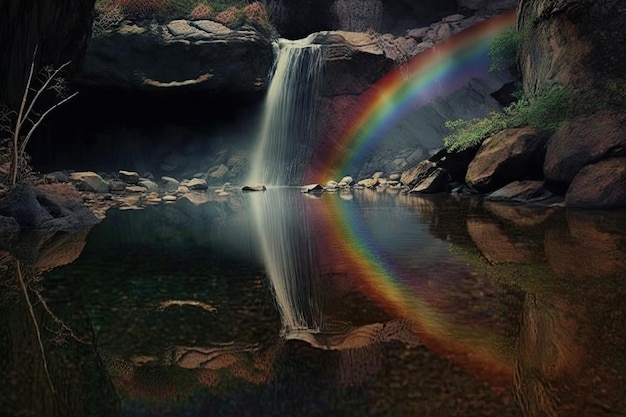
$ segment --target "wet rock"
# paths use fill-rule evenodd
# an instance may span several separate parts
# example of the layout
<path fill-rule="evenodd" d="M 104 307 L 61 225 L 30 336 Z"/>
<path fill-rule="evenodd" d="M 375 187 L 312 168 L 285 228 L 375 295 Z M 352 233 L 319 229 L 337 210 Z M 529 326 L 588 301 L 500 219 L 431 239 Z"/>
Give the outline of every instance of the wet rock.
<path fill-rule="evenodd" d="M 418 181 L 415 187 L 411 189 L 410 193 L 436 193 L 445 191 L 448 181 L 448 174 L 446 170 L 442 168 L 437 168 L 432 171 L 424 178 Z"/>
<path fill-rule="evenodd" d="M 118 178 L 128 184 L 133 184 L 133 185 L 138 183 L 140 179 L 140 177 L 138 173 L 133 171 L 120 170 L 118 173 Z"/>
<path fill-rule="evenodd" d="M 402 173 L 400 179 L 401 183 L 408 186 L 412 188 L 416 186 L 418 183 L 430 175 L 437 167 L 435 163 L 428 160 L 424 160 L 415 166 L 407 170 Z"/>
<path fill-rule="evenodd" d="M 50 179 L 57 182 L 61 182 L 64 183 L 69 182 L 69 177 L 64 172 L 60 171 L 55 171 L 44 175 L 46 179 Z"/>
<path fill-rule="evenodd" d="M 357 184 L 359 186 L 367 188 L 372 188 L 379 184 L 378 179 L 370 178 L 366 178 L 368 179 L 363 179 L 358 181 Z"/>
<path fill-rule="evenodd" d="M 137 185 L 129 185 L 131 186 L 126 186 L 125 189 L 126 192 L 135 193 L 143 193 L 147 192 L 147 188 Z"/>
<path fill-rule="evenodd" d="M 162 200 L 166 202 L 173 202 L 177 201 L 177 197 L 173 195 L 166 195 L 162 197 Z"/>
<path fill-rule="evenodd" d="M 323 187 L 319 184 L 309 184 L 302 187 L 301 188 L 301 192 L 304 193 L 318 192 L 323 191 Z"/>
<path fill-rule="evenodd" d="M 94 172 L 87 171 L 85 172 L 75 172 L 70 174 L 69 179 L 75 186 L 79 191 L 87 191 L 99 193 L 105 193 L 109 191 L 109 185 L 101 176 Z"/>
<path fill-rule="evenodd" d="M 262 184 L 257 184 L 255 185 L 246 185 L 242 187 L 242 191 L 251 192 L 265 191 L 266 189 L 266 187 Z"/>
<path fill-rule="evenodd" d="M 208 188 L 207 181 L 203 179 L 199 178 L 192 178 L 186 185 L 187 188 L 192 191 L 207 190 Z"/>
<path fill-rule="evenodd" d="M 129 185 L 125 182 L 120 180 L 111 180 L 109 183 L 109 191 L 115 193 L 124 192 L 127 185 Z"/>
<path fill-rule="evenodd" d="M 610 110 L 604 110 L 591 115 L 585 115 L 563 123 L 548 142 L 544 166 L 544 170 L 546 181 L 569 184 L 583 167 L 603 159 L 616 156 L 626 155 L 626 114 Z"/>
<path fill-rule="evenodd" d="M 11 217 L 17 221 L 21 228 L 60 230 L 69 230 L 90 227 L 99 222 L 93 214 L 83 203 L 82 198 L 73 186 L 69 184 L 49 184 L 41 185 L 36 188 L 22 184 L 15 187 L 7 197 L 0 201 L 0 216 Z"/>
<path fill-rule="evenodd" d="M 571 207 L 597 209 L 609 209 L 613 208 L 626 207 L 626 157 L 609 159 L 583 167 L 574 178 L 565 196 L 565 202 L 566 206 Z"/>
<path fill-rule="evenodd" d="M 158 185 L 154 182 L 148 179 L 141 179 L 137 184 L 142 187 L 143 187 L 149 192 L 154 192 L 158 190 Z"/>
<path fill-rule="evenodd" d="M 535 202 L 547 199 L 553 197 L 552 193 L 544 188 L 544 181 L 530 181 L 514 181 L 484 197 L 489 200 L 509 200 L 523 202 Z"/>
<path fill-rule="evenodd" d="M 185 185 L 181 185 L 177 188 L 176 192 L 181 194 L 185 194 L 190 192 L 190 189 Z"/>
<path fill-rule="evenodd" d="M 469 186 L 480 192 L 494 191 L 510 182 L 518 180 L 541 179 L 542 175 L 541 169 L 545 152 L 545 138 L 533 128 L 526 127 L 517 129 L 507 129 L 497 133 L 486 139 L 480 147 L 475 157 L 469 165 L 465 179 Z"/>
<path fill-rule="evenodd" d="M 163 183 L 163 187 L 167 192 L 175 191 L 177 190 L 180 184 L 180 182 L 176 179 L 172 177 L 166 176 L 162 176 L 161 179 Z"/>

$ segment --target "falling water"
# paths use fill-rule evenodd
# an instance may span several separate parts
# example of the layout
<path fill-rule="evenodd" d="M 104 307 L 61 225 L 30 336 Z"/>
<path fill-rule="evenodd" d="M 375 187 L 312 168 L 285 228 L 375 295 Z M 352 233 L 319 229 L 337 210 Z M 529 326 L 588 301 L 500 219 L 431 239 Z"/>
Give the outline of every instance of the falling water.
<path fill-rule="evenodd" d="M 321 79 L 324 59 L 322 46 L 311 44 L 312 37 L 297 41 L 281 40 L 274 74 L 268 90 L 256 152 L 253 157 L 249 184 L 261 183 L 270 186 L 299 184 L 306 162 L 309 158 L 314 137 L 316 120 L 315 104 Z M 271 189 L 266 192 L 251 196 L 257 231 L 265 265 L 282 318 L 284 335 L 296 331 L 318 331 L 322 324 L 314 289 L 318 273 L 315 256 L 315 237 L 307 220 L 302 221 L 302 214 L 306 209 L 300 193 L 286 193 Z"/>
<path fill-rule="evenodd" d="M 264 106 L 258 146 L 252 160 L 251 172 L 248 183 L 253 184 L 260 183 L 271 186 L 282 185 L 300 185 L 303 167 L 310 158 L 311 147 L 316 129 L 316 118 L 315 103 L 322 77 L 324 59 L 322 46 L 311 44 L 314 35 L 307 38 L 296 41 L 281 40 L 274 74 L 271 81 Z"/>

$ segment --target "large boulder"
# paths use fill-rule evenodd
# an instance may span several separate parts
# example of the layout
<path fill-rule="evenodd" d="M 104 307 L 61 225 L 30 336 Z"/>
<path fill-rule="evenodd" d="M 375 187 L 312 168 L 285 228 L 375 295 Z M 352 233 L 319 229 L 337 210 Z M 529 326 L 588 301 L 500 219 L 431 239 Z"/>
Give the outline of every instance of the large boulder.
<path fill-rule="evenodd" d="M 84 66 L 78 80 L 83 84 L 149 91 L 164 91 L 174 89 L 192 92 L 207 91 L 218 91 L 222 93 L 254 93 L 266 89 L 267 76 L 273 63 L 272 33 L 256 26 L 245 26 L 235 31 L 216 22 L 205 20 L 190 21 L 176 20 L 164 25 L 140 26 L 135 24 L 125 23 L 114 30 L 93 38 L 89 44 Z"/>
<path fill-rule="evenodd" d="M 565 202 L 568 207 L 590 208 L 594 209 L 603 208 L 607 209 L 611 208 L 626 207 L 626 157 L 613 158 L 589 165 L 580 170 L 572 182 L 565 196 Z"/>
<path fill-rule="evenodd" d="M 563 123 L 548 142 L 544 166 L 545 179 L 550 182 L 569 184 L 583 167 L 590 164 L 606 158 L 622 155 L 626 155 L 626 114 L 610 110 L 605 110 L 589 115 L 584 115 Z"/>
<path fill-rule="evenodd" d="M 524 180 L 541 179 L 542 175 L 541 169 L 545 152 L 545 137 L 534 128 L 526 127 L 527 128 L 506 129 L 491 136 L 484 141 L 468 168 L 466 176 L 466 183 L 471 187 L 480 192 L 494 191 L 503 186 L 513 181 Z"/>
<path fill-rule="evenodd" d="M 20 184 L 14 188 L 6 198 L 0 201 L 0 216 L 11 217 L 17 221 L 22 229 L 70 230 L 90 227 L 98 223 L 98 219 L 94 215 L 83 203 L 82 198 L 73 186 L 69 184 L 52 184 L 35 187 Z"/>

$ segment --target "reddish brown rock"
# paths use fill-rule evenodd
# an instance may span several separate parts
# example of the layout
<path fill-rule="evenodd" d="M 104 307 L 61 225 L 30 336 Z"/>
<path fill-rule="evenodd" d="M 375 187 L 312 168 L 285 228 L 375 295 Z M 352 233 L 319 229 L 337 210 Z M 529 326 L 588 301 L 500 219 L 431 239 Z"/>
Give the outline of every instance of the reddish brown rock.
<path fill-rule="evenodd" d="M 551 197 L 552 193 L 543 188 L 545 182 L 541 181 L 514 181 L 488 195 L 486 198 L 492 200 L 510 200 L 527 202 L 528 201 L 539 201 Z"/>
<path fill-rule="evenodd" d="M 479 219 L 468 218 L 467 223 L 467 229 L 472 239 L 485 258 L 492 264 L 511 263 L 529 263 L 533 262 L 533 256 L 531 250 L 524 244 L 514 242 L 501 228 L 498 224 Z"/>
<path fill-rule="evenodd" d="M 587 208 L 603 208 L 607 209 L 611 208 L 626 207 L 626 157 L 608 159 L 585 167 L 576 175 L 569 188 L 565 197 L 565 204 L 570 207 Z"/>
<path fill-rule="evenodd" d="M 468 168 L 465 180 L 468 185 L 480 192 L 494 191 L 510 182 L 518 180 L 537 179 L 541 178 L 540 168 L 543 161 L 545 145 L 545 138 L 535 129 L 528 127 L 516 129 L 507 129 L 493 135 L 484 141 Z"/>
<path fill-rule="evenodd" d="M 608 157 L 626 154 L 626 114 L 610 110 L 606 110 L 589 115 L 585 115 L 565 122 L 549 140 L 544 165 L 545 177 L 547 181 L 558 183 L 570 183 L 583 167 Z"/>

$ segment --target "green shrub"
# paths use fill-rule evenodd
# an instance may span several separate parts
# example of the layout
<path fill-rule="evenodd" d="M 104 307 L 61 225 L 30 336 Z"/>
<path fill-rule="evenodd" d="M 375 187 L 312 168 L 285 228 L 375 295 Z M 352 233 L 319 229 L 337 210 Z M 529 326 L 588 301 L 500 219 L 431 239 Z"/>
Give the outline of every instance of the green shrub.
<path fill-rule="evenodd" d="M 503 32 L 492 41 L 488 55 L 491 60 L 489 71 L 497 71 L 514 67 L 516 64 L 518 51 L 524 36 L 522 32 L 519 32 L 515 29 L 511 29 Z"/>
<path fill-rule="evenodd" d="M 451 134 L 443 139 L 444 145 L 449 152 L 459 152 L 472 147 L 480 145 L 486 138 L 504 129 L 525 126 L 532 126 L 543 132 L 554 132 L 568 115 L 572 106 L 570 102 L 571 94 L 570 90 L 562 86 L 552 85 L 539 90 L 535 95 L 522 95 L 518 101 L 504 108 L 502 112 L 491 112 L 487 118 L 467 120 L 460 119 L 446 122 L 445 126 L 450 130 Z"/>

